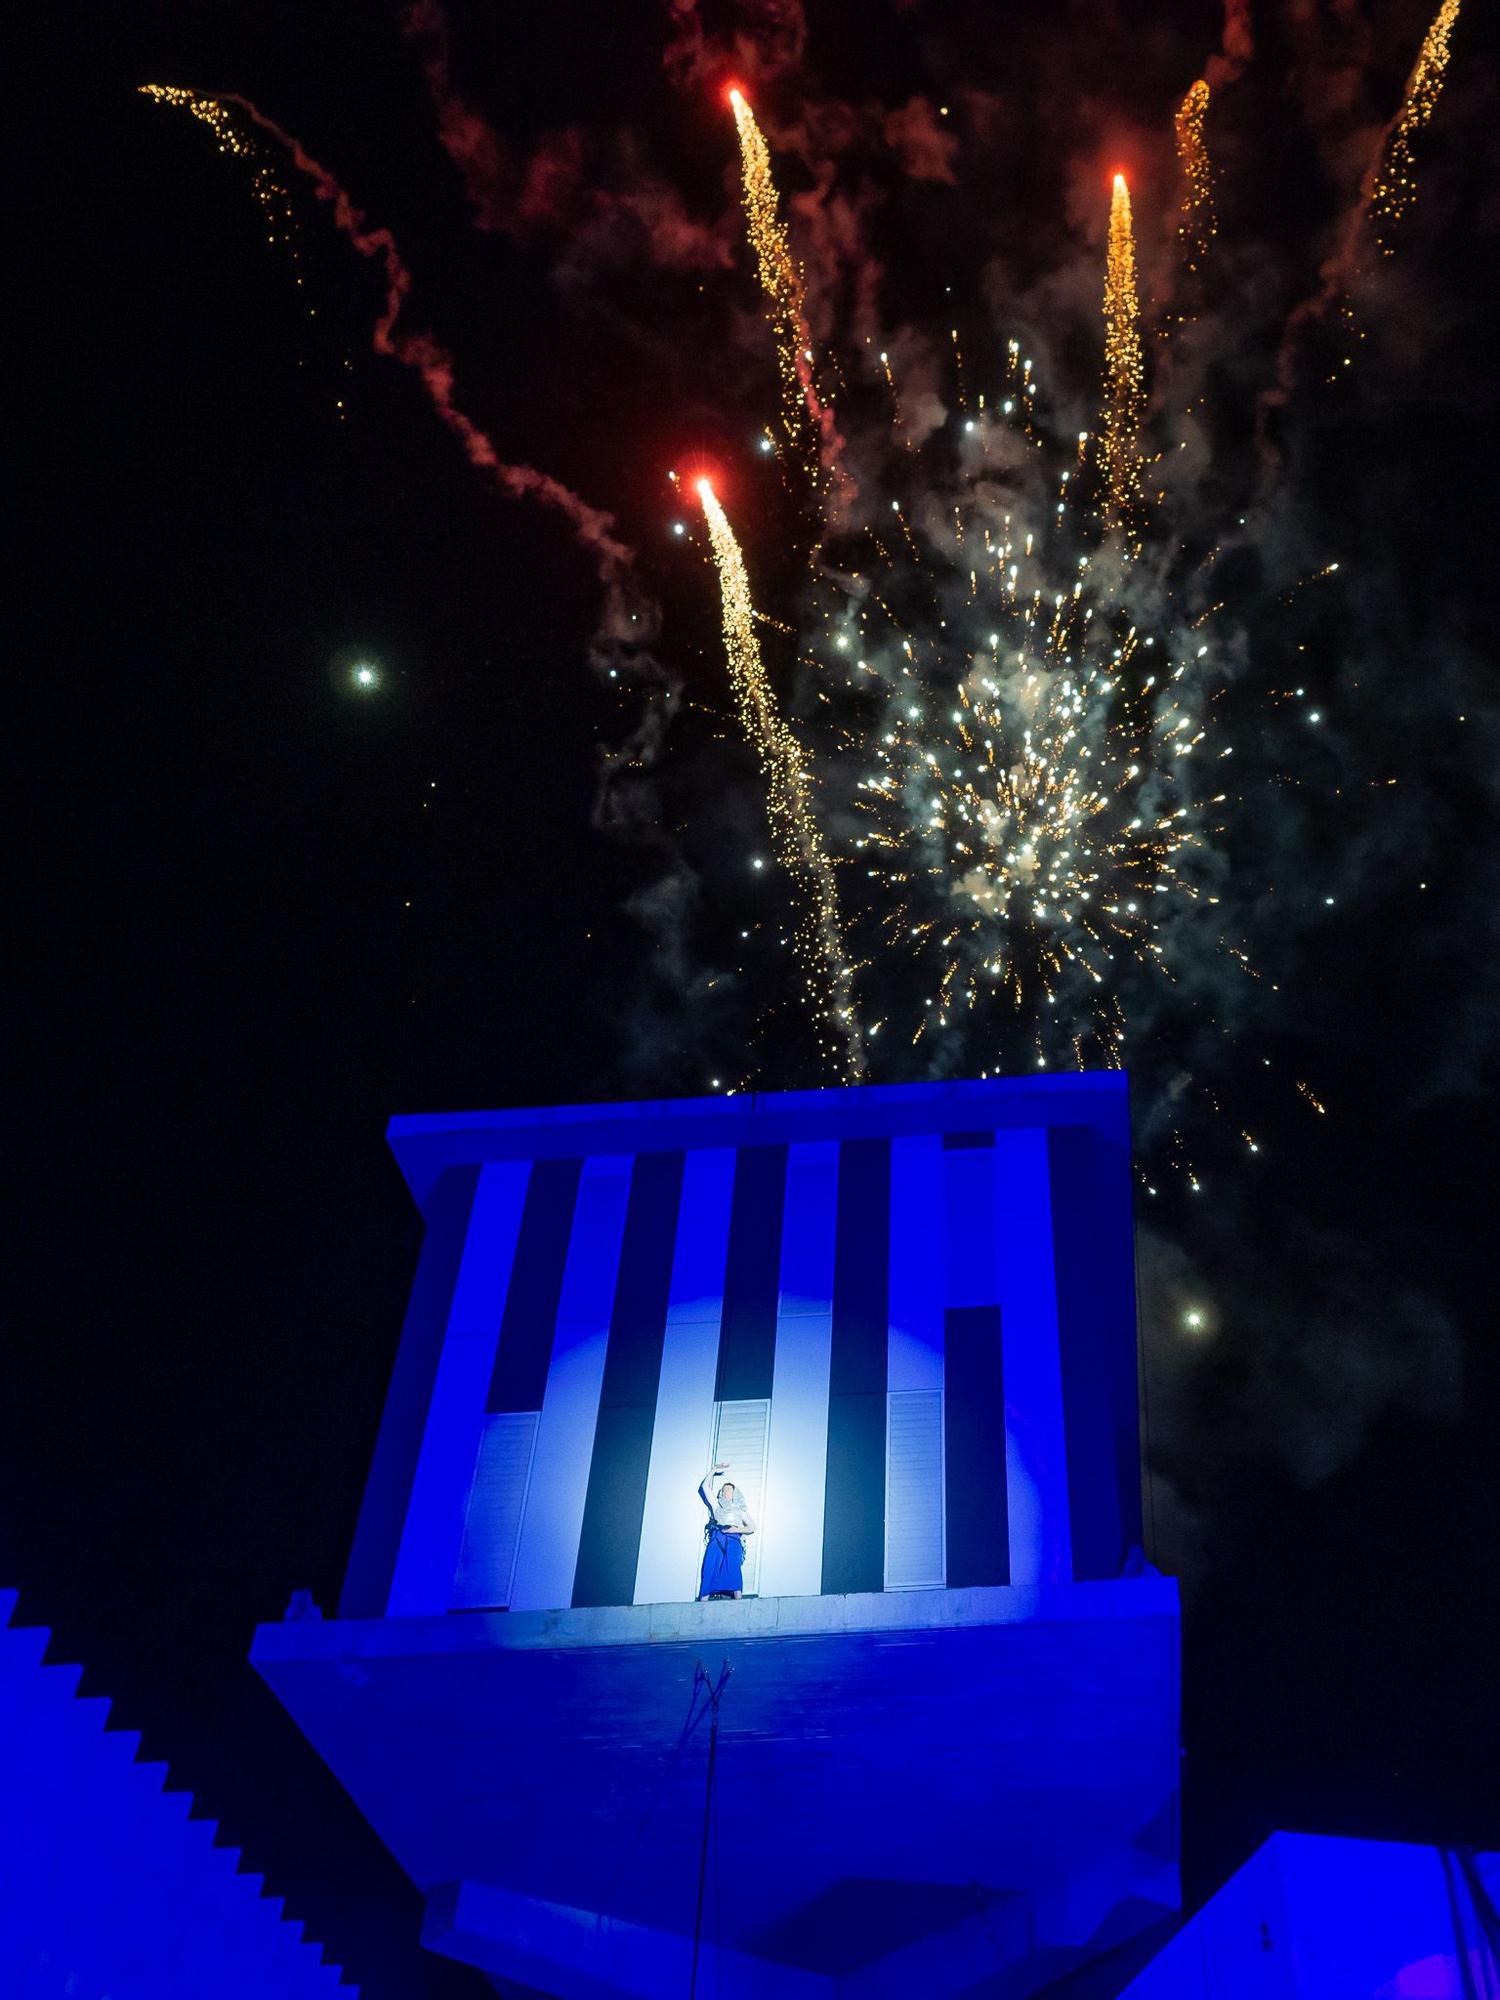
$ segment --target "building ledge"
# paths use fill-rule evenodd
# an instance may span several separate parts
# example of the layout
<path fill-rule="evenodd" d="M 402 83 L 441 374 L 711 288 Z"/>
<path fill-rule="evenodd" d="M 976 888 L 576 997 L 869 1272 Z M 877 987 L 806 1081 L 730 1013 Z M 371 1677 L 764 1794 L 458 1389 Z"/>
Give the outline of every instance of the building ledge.
<path fill-rule="evenodd" d="M 259 1666 L 294 1660 L 372 1658 L 501 1650 L 551 1650 L 768 1640 L 839 1635 L 931 1632 L 1006 1625 L 1178 1616 L 1176 1580 L 1155 1574 L 1112 1581 L 814 1596 L 786 1596 L 516 1612 L 457 1612 L 441 1616 L 324 1621 L 300 1619 L 258 1627 L 250 1657 Z"/>

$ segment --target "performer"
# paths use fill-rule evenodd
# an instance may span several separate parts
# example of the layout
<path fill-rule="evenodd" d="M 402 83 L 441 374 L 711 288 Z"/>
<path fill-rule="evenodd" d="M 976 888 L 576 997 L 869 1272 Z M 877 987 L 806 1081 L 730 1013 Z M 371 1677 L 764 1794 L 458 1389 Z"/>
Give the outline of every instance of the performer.
<path fill-rule="evenodd" d="M 705 1547 L 700 1584 L 700 1600 L 716 1596 L 742 1597 L 744 1538 L 756 1531 L 754 1521 L 732 1482 L 717 1483 L 730 1467 L 720 1464 L 700 1484 L 699 1492 L 711 1517 L 705 1528 Z"/>

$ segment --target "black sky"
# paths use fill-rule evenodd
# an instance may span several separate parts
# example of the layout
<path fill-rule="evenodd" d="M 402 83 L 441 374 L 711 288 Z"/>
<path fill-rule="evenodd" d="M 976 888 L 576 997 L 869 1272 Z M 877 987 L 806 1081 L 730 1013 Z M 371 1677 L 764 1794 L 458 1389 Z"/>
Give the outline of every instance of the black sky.
<path fill-rule="evenodd" d="M 695 699 L 718 705 L 712 596 L 669 543 L 663 474 L 681 452 L 746 437 L 766 416 L 771 384 L 714 352 L 754 308 L 743 257 L 705 293 L 630 265 L 559 287 L 547 275 L 561 247 L 477 237 L 390 8 L 60 6 L 15 25 L 9 613 L 11 1231 L 0 1459 L 0 1576 L 214 1816 L 373 1997 L 470 1993 L 471 1978 L 418 1953 L 416 1897 L 244 1663 L 251 1630 L 301 1584 L 336 1599 L 420 1233 L 381 1135 L 389 1113 L 701 1090 L 708 1053 L 758 1019 L 757 1074 L 774 1086 L 806 1061 L 772 967 L 746 979 L 711 1033 L 651 970 L 649 937 L 626 911 L 667 852 L 594 831 L 599 741 L 617 741 L 629 711 L 585 667 L 598 602 L 590 567 L 551 518 L 496 497 L 439 428 L 408 375 L 369 352 L 376 284 L 296 185 L 299 259 L 268 243 L 243 170 L 190 122 L 133 94 L 150 79 L 243 91 L 309 144 L 398 236 L 418 282 L 411 317 L 452 344 L 469 405 L 512 451 L 615 509 L 665 613 L 658 653 Z M 1264 833 L 1239 857 L 1289 900 L 1336 872 L 1338 916 L 1266 926 L 1281 993 L 1215 1080 L 1263 1116 L 1272 1159 L 1212 1202 L 1155 1213 L 1147 1287 L 1162 1548 L 1185 1561 L 1189 1885 L 1201 1889 L 1274 1825 L 1500 1842 L 1494 1300 L 1494 530 L 1495 74 L 1462 40 L 1412 247 L 1363 390 L 1297 420 L 1298 528 L 1357 572 L 1341 630 L 1316 634 L 1312 657 L 1345 696 L 1360 646 L 1372 662 L 1337 765 L 1304 767 L 1298 853 Z M 813 8 L 811 50 L 824 89 L 893 102 L 968 74 L 1003 96 L 1024 54 L 1140 128 L 1161 120 L 1218 37 L 1216 12 Z M 700 215 L 725 209 L 722 119 L 663 80 L 655 10 L 579 5 L 506 19 L 454 9 L 464 85 L 521 152 L 546 129 L 630 130 Z M 1268 18 L 1233 144 L 1263 256 L 1301 260 L 1327 209 L 1292 141 L 1252 154 L 1244 128 L 1274 116 L 1295 132 L 1295 38 Z M 659 796 L 719 913 L 703 921 L 706 962 L 740 921 L 692 828 L 754 813 L 742 766 L 689 717 Z M 951 220 L 954 245 L 1036 256 L 1088 118 L 1054 98 L 1009 245 L 992 192 Z M 1371 20 L 1373 102 L 1398 85 L 1426 14 L 1402 0 Z M 917 312 L 934 251 L 925 194 L 892 200 L 890 258 L 913 229 L 924 248 L 890 283 Z M 1174 1317 L 1190 1291 L 1218 1300 L 1214 1337 L 1192 1348 Z M 1350 799 L 1383 762 L 1405 785 L 1401 817 Z M 338 668 L 366 651 L 383 673 L 374 697 L 353 696 Z M 1312 1073 L 1331 1115 L 1312 1119 L 1279 1079 Z"/>

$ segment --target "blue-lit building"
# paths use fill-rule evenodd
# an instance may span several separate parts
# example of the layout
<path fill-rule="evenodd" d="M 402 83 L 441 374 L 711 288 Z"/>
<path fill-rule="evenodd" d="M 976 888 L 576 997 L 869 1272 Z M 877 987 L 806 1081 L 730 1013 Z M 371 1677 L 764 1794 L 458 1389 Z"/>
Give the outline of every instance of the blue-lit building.
<path fill-rule="evenodd" d="M 427 1942 L 494 1975 L 501 1989 L 570 1997 L 687 1993 L 696 1933 L 703 1996 L 1034 1993 L 1169 1917 L 1178 1901 L 1178 1610 L 1175 1586 L 1142 1562 L 1127 1086 L 1117 1073 L 396 1119 L 389 1136 L 427 1230 L 338 1618 L 261 1628 L 254 1661 L 427 1898 Z M 757 1520 L 742 1601 L 695 1602 L 706 1515 L 697 1488 L 714 1460 L 728 1460 Z M 704 1896 L 698 1898 L 710 1733 L 700 1667 L 716 1682 L 725 1666 Z"/>

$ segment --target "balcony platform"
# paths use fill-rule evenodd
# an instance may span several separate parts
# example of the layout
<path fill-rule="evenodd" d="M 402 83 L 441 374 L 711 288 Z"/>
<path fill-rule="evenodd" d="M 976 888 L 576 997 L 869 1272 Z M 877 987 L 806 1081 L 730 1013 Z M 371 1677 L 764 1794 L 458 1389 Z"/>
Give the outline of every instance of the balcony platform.
<path fill-rule="evenodd" d="M 1177 1895 L 1178 1609 L 1175 1583 L 1151 1575 L 1114 1582 L 275 1624 L 258 1631 L 252 1661 L 429 1900 L 428 1943 L 497 1975 L 566 1999 L 686 1992 L 704 1817 L 708 1719 L 697 1667 L 716 1678 L 726 1663 L 700 1992 L 723 1996 L 1028 1994 L 1171 1911 Z"/>

